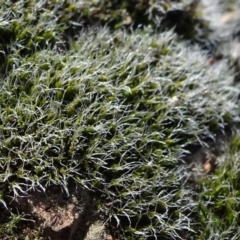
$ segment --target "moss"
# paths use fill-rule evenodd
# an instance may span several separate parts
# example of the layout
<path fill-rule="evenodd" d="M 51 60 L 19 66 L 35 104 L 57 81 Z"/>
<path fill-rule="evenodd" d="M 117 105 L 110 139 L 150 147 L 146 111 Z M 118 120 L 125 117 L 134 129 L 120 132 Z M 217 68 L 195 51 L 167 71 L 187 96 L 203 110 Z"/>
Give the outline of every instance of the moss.
<path fill-rule="evenodd" d="M 228 115 L 226 124 L 238 116 L 237 93 L 235 89 L 231 93 L 236 95 L 236 102 L 226 109 L 225 105 L 228 100 L 230 90 L 225 70 L 205 68 L 204 61 L 199 62 L 199 57 L 206 58 L 196 51 L 196 59 L 188 57 L 188 52 L 182 52 L 187 47 L 178 41 L 175 35 L 166 34 L 158 35 L 136 33 L 131 35 L 117 33 L 111 35 L 107 30 L 102 30 L 97 33 L 82 36 L 67 54 L 58 53 L 51 49 L 38 51 L 27 58 L 20 55 L 13 55 L 11 61 L 14 67 L 10 68 L 2 89 L 2 102 L 9 103 L 2 111 L 3 129 L 1 159 L 6 159 L 9 155 L 9 149 L 12 149 L 8 165 L 3 165 L 4 171 L 8 168 L 13 174 L 6 177 L 5 185 L 9 194 L 13 194 L 20 185 L 30 181 L 37 186 L 52 182 L 64 186 L 69 175 L 89 188 L 100 193 L 104 199 L 122 199 L 120 203 L 110 209 L 105 206 L 102 210 L 108 213 L 110 219 L 117 219 L 121 224 L 124 238 L 160 237 L 172 237 L 176 229 L 188 227 L 191 232 L 192 218 L 186 214 L 190 211 L 197 211 L 197 204 L 187 187 L 180 185 L 183 176 L 179 175 L 176 154 L 183 150 L 179 144 L 184 138 L 184 146 L 197 142 L 197 138 L 209 134 L 209 130 L 221 127 L 224 123 L 224 116 Z M 159 51 L 159 60 L 149 67 L 153 57 L 151 51 Z M 114 51 L 106 52 L 112 44 L 110 39 L 119 39 Z M 202 93 L 207 87 L 209 91 L 203 102 Z M 195 208 L 189 209 L 188 204 L 190 200 Z M 10 96 L 17 94 L 18 98 L 13 101 Z M 218 82 L 222 87 L 221 91 L 215 86 Z M 10 134 L 6 126 L 12 127 Z M 32 168 L 33 164 L 40 167 Z M 48 173 L 42 177 L 43 172 Z"/>
<path fill-rule="evenodd" d="M 98 4 L 87 1 L 71 3 L 67 1 L 42 1 L 30 0 L 26 1 L 5 1 L 0 11 L 5 21 L 0 27 L 0 59 L 3 71 L 0 89 L 0 133 L 0 179 L 3 186 L 0 193 L 0 203 L 8 209 L 9 204 L 6 196 L 16 197 L 19 192 L 26 193 L 33 188 L 43 188 L 50 184 L 61 185 L 65 190 L 69 181 L 80 182 L 82 186 L 98 193 L 99 209 L 107 214 L 109 220 L 118 222 L 124 239 L 179 239 L 185 230 L 190 236 L 208 239 L 214 230 L 221 232 L 223 240 L 228 231 L 233 236 L 237 236 L 238 210 L 238 164 L 231 161 L 205 180 L 194 185 L 195 189 L 187 184 L 183 184 L 185 177 L 179 164 L 179 157 L 191 146 L 214 136 L 215 132 L 224 130 L 226 126 L 234 126 L 235 121 L 239 119 L 239 91 L 231 85 L 232 78 L 226 64 L 209 66 L 206 56 L 198 49 L 191 47 L 182 40 L 208 39 L 209 30 L 207 22 L 198 17 L 197 9 L 180 8 L 175 10 L 175 2 L 161 1 L 102 1 Z M 1 219 L 0 236 L 14 238 L 18 233 L 17 225 L 26 220 L 22 214 L 10 210 L 4 214 L 5 219 Z M 239 146 L 239 139 L 235 136 L 230 145 L 237 153 Z M 213 220 L 210 231 L 205 221 L 209 218 Z M 107 199 L 115 203 L 110 207 L 104 204 Z M 130 34 L 124 28 L 137 29 Z M 93 28 L 95 24 L 108 27 L 102 28 Z M 128 16 L 129 24 L 122 23 Z M 225 219 L 224 223 L 219 222 L 221 217 Z M 173 31 L 181 36 L 181 41 Z M 227 186 L 227 179 L 232 183 Z"/>
<path fill-rule="evenodd" d="M 199 189 L 201 192 L 199 202 L 198 211 L 199 221 L 201 225 L 198 230 L 199 234 L 198 239 L 205 239 L 211 237 L 219 237 L 222 239 L 234 238 L 239 236 L 239 232 L 238 228 L 239 222 L 239 218 L 238 214 L 240 206 L 238 202 L 239 194 L 240 193 L 238 184 L 239 178 L 239 153 L 237 152 L 235 147 L 235 154 L 232 153 L 229 160 L 207 180 L 205 180 L 199 183 Z M 236 143 L 236 138 L 232 141 Z"/>

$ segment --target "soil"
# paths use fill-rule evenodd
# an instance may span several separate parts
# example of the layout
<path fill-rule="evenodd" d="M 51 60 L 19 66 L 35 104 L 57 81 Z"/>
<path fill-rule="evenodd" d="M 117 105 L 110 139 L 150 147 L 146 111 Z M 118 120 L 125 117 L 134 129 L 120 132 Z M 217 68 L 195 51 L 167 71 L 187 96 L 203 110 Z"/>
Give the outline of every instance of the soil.
<path fill-rule="evenodd" d="M 76 187 L 69 188 L 69 195 L 63 192 L 59 186 L 51 186 L 47 188 L 45 192 L 41 191 L 33 191 L 27 196 L 19 197 L 13 200 L 9 199 L 11 203 L 10 205 L 12 209 L 17 209 L 19 213 L 29 216 L 28 220 L 21 223 L 21 232 L 19 236 L 19 239 L 61 240 L 115 240 L 119 239 L 113 234 L 110 234 L 110 228 L 105 223 L 105 218 L 96 208 L 94 203 L 95 198 L 93 193 L 77 185 Z M 37 234 L 39 237 L 35 238 Z"/>

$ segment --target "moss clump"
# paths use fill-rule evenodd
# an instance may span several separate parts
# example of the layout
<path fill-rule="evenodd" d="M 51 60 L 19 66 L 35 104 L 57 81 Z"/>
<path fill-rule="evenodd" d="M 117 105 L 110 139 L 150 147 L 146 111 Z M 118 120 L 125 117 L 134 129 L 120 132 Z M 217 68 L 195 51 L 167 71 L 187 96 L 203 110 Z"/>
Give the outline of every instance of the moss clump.
<path fill-rule="evenodd" d="M 195 43 L 204 41 L 209 38 L 210 29 L 207 22 L 201 18 L 196 5 L 185 5 L 178 1 L 82 1 L 15 1 L 7 0 L 1 5 L 0 42 L 1 81 L 0 86 L 0 202 L 5 210 L 0 217 L 0 238 L 17 237 L 20 230 L 19 223 L 31 219 L 25 215 L 9 208 L 9 198 L 23 195 L 33 190 L 44 190 L 50 185 L 59 185 L 68 193 L 69 182 L 74 182 L 97 193 L 97 208 L 108 216 L 109 221 L 118 225 L 123 239 L 171 239 L 210 238 L 215 230 L 224 239 L 227 232 L 234 238 L 238 233 L 236 229 L 239 219 L 235 214 L 238 210 L 237 165 L 228 163 L 207 179 L 193 187 L 187 184 L 179 161 L 191 146 L 203 144 L 205 140 L 215 139 L 215 133 L 232 127 L 239 118 L 239 89 L 232 87 L 232 78 L 227 65 L 223 60 L 210 67 L 207 56 L 197 48 L 184 43 L 182 39 L 190 40 Z M 239 141 L 237 137 L 232 142 L 232 146 L 239 147 Z M 138 29 L 130 33 L 122 28 Z M 226 179 L 230 177 L 231 186 L 226 185 Z M 208 210 L 213 198 L 214 208 Z M 206 225 L 207 218 L 215 220 Z M 227 220 L 220 224 L 221 216 Z M 232 198 L 225 200 L 232 193 Z"/>
<path fill-rule="evenodd" d="M 212 176 L 205 180 L 199 183 L 199 188 L 200 196 L 198 210 L 199 224 L 200 222 L 199 231 L 199 235 L 198 239 L 209 239 L 210 237 L 214 239 L 221 239 L 238 238 L 239 234 L 239 220 L 240 222 L 238 211 L 239 213 L 239 202 L 238 200 L 240 195 L 239 182 L 239 136 L 236 136 L 233 140 L 230 146 L 230 151 L 227 156 L 228 159 L 223 166 L 216 171 Z"/>
<path fill-rule="evenodd" d="M 232 79 L 228 77 L 225 64 L 209 68 L 206 62 L 206 57 L 197 49 L 189 49 L 184 43 L 179 43 L 175 35 L 169 32 L 158 35 L 136 33 L 129 35 L 124 32 L 111 33 L 104 28 L 82 36 L 74 43 L 66 55 L 50 49 L 37 51 L 28 57 L 13 55 L 14 68 L 10 68 L 1 85 L 0 158 L 1 170 L 0 177 L 4 190 L 3 201 L 6 194 L 16 196 L 32 189 L 43 189 L 52 184 L 60 185 L 67 190 L 69 180 L 73 180 L 83 186 L 99 193 L 101 197 L 98 206 L 100 210 L 108 214 L 110 219 L 119 222 L 124 237 L 129 239 L 162 238 L 178 238 L 185 228 L 190 235 L 194 228 L 194 217 L 198 208 L 194 192 L 182 184 L 183 176 L 179 168 L 177 156 L 182 156 L 186 147 L 204 137 L 214 138 L 214 129 L 221 129 L 239 117 L 237 99 L 239 92 L 229 86 Z M 105 201 L 117 202 L 110 207 L 105 205 Z"/>
<path fill-rule="evenodd" d="M 198 17 L 197 8 L 191 8 L 187 7 L 183 4 L 179 5 L 175 3 L 169 3 L 169 1 L 157 1 L 154 3 L 147 0 L 142 1 L 136 0 L 127 1 L 123 0 L 119 1 L 83 1 L 79 2 L 63 1 L 49 1 L 41 2 L 34 0 L 12 2 L 10 0 L 3 2 L 1 12 L 3 23 L 0 25 L 1 37 L 0 41 L 3 46 L 11 40 L 18 41 L 15 47 L 23 54 L 29 54 L 39 49 L 55 47 L 61 49 L 68 46 L 63 42 L 70 38 L 76 38 L 81 34 L 81 30 L 93 25 L 103 26 L 107 26 L 114 30 L 127 26 L 135 29 L 141 27 L 149 27 L 154 30 L 167 28 L 168 29 L 176 26 L 176 32 L 181 35 L 189 39 L 198 38 L 200 37 L 198 33 L 200 28 L 207 30 L 207 23 Z"/>

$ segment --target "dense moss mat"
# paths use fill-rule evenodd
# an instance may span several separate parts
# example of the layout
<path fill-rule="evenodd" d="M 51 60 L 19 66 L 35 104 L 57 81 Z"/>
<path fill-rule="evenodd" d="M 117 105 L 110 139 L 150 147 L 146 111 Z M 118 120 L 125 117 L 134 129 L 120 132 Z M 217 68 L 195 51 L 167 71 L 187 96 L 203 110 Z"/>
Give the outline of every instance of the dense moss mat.
<path fill-rule="evenodd" d="M 211 176 L 206 179 L 199 182 L 199 190 L 200 196 L 198 210 L 199 221 L 201 224 L 201 229 L 198 236 L 198 239 L 238 239 L 240 234 L 239 229 L 239 178 L 239 136 L 236 136 L 231 142 L 227 160 L 224 165 L 220 168 Z"/>
<path fill-rule="evenodd" d="M 218 185 L 211 186 L 214 175 L 194 188 L 185 183 L 186 177 L 178 160 L 186 154 L 188 146 L 199 143 L 205 139 L 214 139 L 216 131 L 222 131 L 239 119 L 239 111 L 238 102 L 239 90 L 231 86 L 232 80 L 226 63 L 222 61 L 212 66 L 208 62 L 208 57 L 199 48 L 186 45 L 179 37 L 191 39 L 195 37 L 195 27 L 204 22 L 200 20 L 189 10 L 176 9 L 167 1 L 158 1 L 154 4 L 147 1 L 103 1 L 98 3 L 86 1 L 71 3 L 67 1 L 5 1 L 0 12 L 2 20 L 0 27 L 0 54 L 1 68 L 0 97 L 0 180 L 1 184 L 0 201 L 5 209 L 4 218 L 1 218 L 0 237 L 17 237 L 19 229 L 15 227 L 25 219 L 25 214 L 11 211 L 6 200 L 8 195 L 15 197 L 35 189 L 42 190 L 53 184 L 61 185 L 67 193 L 69 181 L 78 182 L 83 186 L 98 193 L 97 208 L 107 214 L 109 220 L 116 223 L 122 231 L 122 239 L 189 239 L 201 235 L 203 240 L 211 235 L 206 228 L 206 218 L 215 214 L 214 210 L 206 210 L 212 194 L 211 188 L 219 189 Z M 128 30 L 120 29 L 127 18 L 135 29 L 130 35 Z M 180 16 L 192 24 L 189 28 L 182 22 L 171 31 Z M 229 222 L 218 227 L 219 231 L 225 231 L 233 218 L 229 218 Z M 214 195 L 220 210 L 222 195 Z M 219 177 L 229 166 L 222 167 L 217 173 Z M 226 177 L 220 177 L 216 184 L 222 185 Z M 220 217 L 229 210 L 222 210 L 217 212 Z M 107 27 L 93 27 L 96 23 Z M 107 206 L 105 202 L 112 202 L 112 206 Z M 209 193 L 203 196 L 202 190 Z M 140 18 L 146 13 L 146 18 Z M 144 26 L 141 30 L 139 24 Z"/>
<path fill-rule="evenodd" d="M 196 143 L 198 138 L 213 137 L 214 130 L 221 129 L 239 116 L 237 101 L 239 91 L 229 86 L 232 78 L 227 76 L 227 68 L 224 63 L 213 68 L 208 66 L 205 56 L 197 49 L 189 48 L 178 41 L 175 35 L 169 32 L 157 35 L 140 32 L 130 35 L 121 31 L 114 34 L 105 29 L 98 29 L 82 36 L 72 45 L 72 49 L 65 54 L 50 50 L 39 51 L 29 57 L 13 56 L 8 60 L 9 72 L 1 83 L 1 147 L 1 162 L 2 203 L 6 194 L 18 195 L 33 189 L 42 189 L 51 184 L 60 184 L 67 192 L 67 183 L 71 179 L 90 189 L 97 191 L 102 197 L 97 207 L 109 215 L 109 219 L 115 219 L 123 230 L 124 239 L 163 238 L 175 239 L 184 229 L 190 232 L 197 209 L 195 192 L 183 185 L 184 177 L 177 163 L 188 144 Z M 109 200 L 117 202 L 110 209 L 103 204 Z"/>
<path fill-rule="evenodd" d="M 37 0 L 17 1 L 8 0 L 1 4 L 0 18 L 4 20 L 0 24 L 0 52 L 1 72 L 6 72 L 6 57 L 15 53 L 26 56 L 35 52 L 41 49 L 56 49 L 59 51 L 67 50 L 72 39 L 76 40 L 82 33 L 82 30 L 92 26 L 107 26 L 113 30 L 121 28 L 134 29 L 147 27 L 155 31 L 163 31 L 173 28 L 181 37 L 203 43 L 207 39 L 210 32 L 207 22 L 198 17 L 198 12 L 194 9 L 187 7 L 185 9 L 183 4 L 161 0 L 152 2 L 147 0 L 115 1 L 70 1 L 62 0 L 36 1 Z"/>

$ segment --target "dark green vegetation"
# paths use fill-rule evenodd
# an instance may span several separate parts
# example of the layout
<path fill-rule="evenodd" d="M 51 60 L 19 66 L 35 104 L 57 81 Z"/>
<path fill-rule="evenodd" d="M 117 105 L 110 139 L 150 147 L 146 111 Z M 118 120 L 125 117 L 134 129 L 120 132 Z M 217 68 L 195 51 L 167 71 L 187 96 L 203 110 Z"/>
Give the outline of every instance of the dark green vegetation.
<path fill-rule="evenodd" d="M 7 1 L 1 6 L 0 41 L 1 80 L 0 87 L 0 174 L 2 207 L 7 209 L 1 217 L 0 236 L 12 238 L 18 236 L 19 230 L 17 226 L 26 220 L 24 214 L 8 208 L 7 195 L 15 197 L 34 189 L 41 190 L 52 184 L 61 185 L 66 192 L 70 182 L 78 182 L 87 188 L 95 191 L 99 197 L 97 203 L 98 209 L 106 213 L 111 223 L 118 225 L 122 232 L 122 239 L 198 239 L 208 239 L 216 234 L 215 240 L 238 236 L 239 189 L 238 185 L 239 173 L 239 138 L 233 138 L 228 161 L 212 175 L 193 186 L 187 183 L 182 170 L 184 166 L 177 161 L 187 153 L 186 149 L 207 139 L 213 139 L 215 133 L 233 125 L 239 118 L 238 98 L 240 91 L 232 85 L 232 77 L 224 61 L 210 67 L 206 52 L 183 41 L 187 39 L 194 43 L 199 38 L 206 39 L 210 30 L 205 22 L 199 19 L 191 7 L 176 11 L 168 1 L 101 1 L 85 1 L 73 3 L 53 1 Z M 178 23 L 175 29 L 176 34 L 169 30 L 178 22 L 179 17 L 187 21 Z M 203 30 L 199 37 L 196 30 L 200 26 Z M 128 27 L 124 20 L 131 16 Z M 104 204 L 109 201 L 114 203 L 109 207 Z"/>
<path fill-rule="evenodd" d="M 198 190 L 200 194 L 198 210 L 198 213 L 201 225 L 206 228 L 205 231 L 202 231 L 198 239 L 238 239 L 240 235 L 239 228 L 240 221 L 239 214 L 240 207 L 239 202 L 240 193 L 239 182 L 240 175 L 239 174 L 239 142 L 239 136 L 233 139 L 230 145 L 230 153 L 227 162 L 211 176 L 203 181 L 200 182 Z"/>

